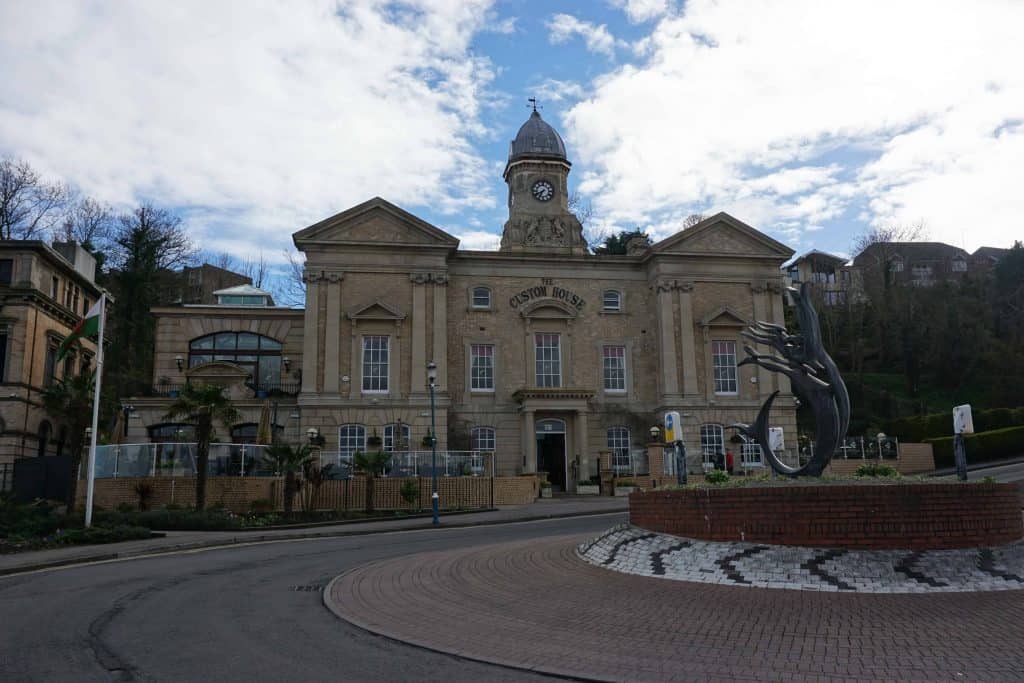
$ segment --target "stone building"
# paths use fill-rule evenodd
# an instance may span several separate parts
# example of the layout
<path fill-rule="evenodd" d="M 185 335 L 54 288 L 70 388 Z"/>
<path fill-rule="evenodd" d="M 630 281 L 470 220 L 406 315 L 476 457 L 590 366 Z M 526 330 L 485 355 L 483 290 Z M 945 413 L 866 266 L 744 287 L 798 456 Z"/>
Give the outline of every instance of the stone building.
<path fill-rule="evenodd" d="M 58 347 L 103 292 L 95 282 L 96 261 L 90 253 L 75 243 L 56 243 L 52 246 L 37 240 L 0 240 L 0 464 L 10 464 L 17 458 L 60 454 L 69 438 L 60 415 L 46 415 L 39 400 L 43 389 L 53 381 L 76 374 L 91 367 L 97 349 L 91 340 L 83 339 L 58 363 L 57 358 Z"/>
<path fill-rule="evenodd" d="M 353 452 L 376 433 L 388 449 L 422 449 L 431 422 L 426 364 L 437 363 L 437 435 L 441 449 L 494 451 L 499 474 L 546 471 L 554 484 L 572 491 L 577 481 L 597 474 L 597 455 L 605 450 L 622 459 L 649 440 L 649 430 L 667 409 L 681 411 L 692 467 L 700 468 L 701 454 L 729 449 L 730 423 L 753 420 L 763 400 L 777 388 L 787 395 L 773 414 L 791 449 L 795 444 L 795 411 L 787 382 L 765 371 L 736 363 L 743 358 L 741 330 L 755 319 L 783 323 L 782 266 L 793 250 L 723 212 L 654 244 L 635 239 L 626 255 L 597 256 L 589 253 L 579 221 L 567 208 L 570 165 L 561 136 L 534 112 L 512 141 L 505 172 L 509 214 L 498 251 L 460 251 L 458 238 L 378 197 L 296 232 L 293 243 L 305 254 L 306 309 L 194 306 L 159 308 L 155 383 L 231 377 L 245 403 L 247 425 L 257 421 L 259 385 L 281 383 L 274 399 L 283 433 L 298 438 L 313 426 L 324 437 L 326 452 Z M 161 397 L 133 401 L 139 417 L 131 423 L 138 436 L 160 428 Z"/>

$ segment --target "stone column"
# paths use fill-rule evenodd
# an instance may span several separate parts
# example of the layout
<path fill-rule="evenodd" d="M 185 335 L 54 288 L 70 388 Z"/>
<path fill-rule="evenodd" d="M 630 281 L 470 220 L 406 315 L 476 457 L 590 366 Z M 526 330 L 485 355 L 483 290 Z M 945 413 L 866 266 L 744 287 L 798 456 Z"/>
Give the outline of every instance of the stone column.
<path fill-rule="evenodd" d="M 319 271 L 313 271 L 306 269 L 303 274 L 306 287 L 304 322 L 302 393 L 315 393 L 317 389 L 319 348 L 318 322 L 319 306 L 319 282 L 323 273 Z"/>
<path fill-rule="evenodd" d="M 324 349 L 325 353 L 323 391 L 327 394 L 337 394 L 339 390 L 339 370 L 341 307 L 341 282 L 344 273 L 333 271 L 325 272 L 327 293 Z"/>
<path fill-rule="evenodd" d="M 662 397 L 677 397 L 679 393 L 674 324 L 673 323 L 673 304 L 671 294 L 673 283 L 666 281 L 659 281 L 655 286 L 658 301 L 657 316 L 659 332 L 659 341 L 661 372 L 660 376 Z"/>
<path fill-rule="evenodd" d="M 446 393 L 448 385 L 447 362 L 447 289 L 448 275 L 443 273 L 431 274 L 433 283 L 434 295 L 433 309 L 434 313 L 433 330 L 433 361 L 437 366 L 438 378 L 438 390 Z"/>
<path fill-rule="evenodd" d="M 423 274 L 414 273 L 409 276 L 412 283 L 412 337 L 411 360 L 411 392 L 416 395 L 427 392 L 426 381 L 426 324 L 425 320 L 426 300 L 426 278 Z"/>
<path fill-rule="evenodd" d="M 525 465 L 523 469 L 524 473 L 535 473 L 537 470 L 537 460 L 535 418 L 533 409 L 524 409 L 523 414 L 523 451 L 525 455 Z"/>
<path fill-rule="evenodd" d="M 351 324 L 350 361 L 349 399 L 358 399 L 361 395 L 362 367 L 362 351 L 359 337 L 358 326 L 358 321 L 355 319 L 350 319 Z"/>
<path fill-rule="evenodd" d="M 689 282 L 678 283 L 678 299 L 680 311 L 680 323 L 679 332 L 682 352 L 683 372 L 683 394 L 687 397 L 697 397 L 699 393 L 696 358 L 695 331 L 693 318 L 692 295 L 695 283 Z"/>

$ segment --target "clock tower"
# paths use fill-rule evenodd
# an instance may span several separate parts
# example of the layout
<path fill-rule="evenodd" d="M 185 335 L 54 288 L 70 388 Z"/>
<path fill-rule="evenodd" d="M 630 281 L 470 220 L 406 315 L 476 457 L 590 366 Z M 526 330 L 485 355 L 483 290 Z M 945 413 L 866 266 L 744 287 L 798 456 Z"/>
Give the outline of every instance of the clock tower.
<path fill-rule="evenodd" d="M 571 166 L 566 156 L 565 146 L 559 134 L 542 119 L 536 108 L 511 142 L 508 159 L 503 176 L 508 186 L 508 200 L 509 218 L 504 226 L 500 251 L 537 252 L 564 254 L 587 254 L 587 249 L 579 220 L 569 211 L 567 179 Z"/>

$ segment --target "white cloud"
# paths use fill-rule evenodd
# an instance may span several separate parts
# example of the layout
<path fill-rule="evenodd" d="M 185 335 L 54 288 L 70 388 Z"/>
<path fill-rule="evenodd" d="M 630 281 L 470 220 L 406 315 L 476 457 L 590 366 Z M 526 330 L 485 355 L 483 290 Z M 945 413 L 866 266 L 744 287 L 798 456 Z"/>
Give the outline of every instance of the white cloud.
<path fill-rule="evenodd" d="M 559 13 L 553 16 L 551 20 L 547 22 L 550 42 L 554 44 L 566 42 L 576 36 L 582 37 L 588 51 L 613 57 L 617 42 L 604 24 L 596 25 L 590 22 L 581 20 L 571 15 Z"/>
<path fill-rule="evenodd" d="M 662 16 L 669 11 L 669 5 L 668 0 L 611 0 L 612 5 L 623 10 L 626 14 L 629 20 L 634 23 L 640 23 L 652 20 Z"/>
<path fill-rule="evenodd" d="M 623 66 L 595 80 L 592 91 L 567 114 L 564 131 L 577 156 L 576 167 L 587 169 L 579 185 L 605 219 L 625 228 L 640 222 L 662 227 L 697 206 L 733 211 L 739 218 L 800 241 L 801 234 L 867 202 L 873 222 L 926 220 L 933 238 L 972 248 L 984 243 L 1004 246 L 1020 235 L 1019 216 L 1024 214 L 1024 194 L 1018 189 L 1024 171 L 1024 79 L 1024 44 L 1015 34 L 1024 21 L 1024 5 L 1014 2 L 849 4 L 806 2 L 721 2 L 691 0 L 680 15 L 664 17 L 644 41 L 644 62 Z"/>
<path fill-rule="evenodd" d="M 467 250 L 480 250 L 493 251 L 498 249 L 500 243 L 501 235 L 481 230 L 456 231 L 451 233 L 460 240 L 459 248 Z"/>
<path fill-rule="evenodd" d="M 0 4 L 0 58 L 5 81 L 0 93 L 0 152 L 24 157 L 44 172 L 66 178 L 97 198 L 123 205 L 148 197 L 162 204 L 201 209 L 197 215 L 231 216 L 218 226 L 190 221 L 196 239 L 224 246 L 265 241 L 268 253 L 286 244 L 295 230 L 377 194 L 406 207 L 428 206 L 446 213 L 495 207 L 496 201 L 488 190 L 490 168 L 473 147 L 473 138 L 486 132 L 480 116 L 493 67 L 471 50 L 472 36 L 483 28 L 491 2 L 409 1 L 396 6 L 375 0 L 262 3 L 193 1 L 170 3 L 98 3 L 45 1 Z"/>
<path fill-rule="evenodd" d="M 583 86 L 577 82 L 547 78 L 532 88 L 530 92 L 535 92 L 539 98 L 541 103 L 548 101 L 555 102 L 560 102 L 566 100 L 577 100 L 583 97 L 585 93 Z"/>

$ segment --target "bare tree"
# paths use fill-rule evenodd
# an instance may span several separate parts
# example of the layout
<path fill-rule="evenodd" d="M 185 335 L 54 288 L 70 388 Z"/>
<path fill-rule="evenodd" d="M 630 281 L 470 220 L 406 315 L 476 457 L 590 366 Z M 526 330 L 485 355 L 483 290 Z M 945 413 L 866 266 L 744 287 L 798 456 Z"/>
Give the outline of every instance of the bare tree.
<path fill-rule="evenodd" d="M 594 225 L 595 210 L 590 202 L 585 200 L 578 192 L 572 192 L 569 197 L 567 203 L 568 209 L 579 221 L 583 229 L 583 238 L 591 250 L 600 245 L 606 236 L 607 231 L 599 228 Z"/>
<path fill-rule="evenodd" d="M 269 265 L 261 248 L 256 255 L 244 258 L 236 271 L 250 279 L 254 287 L 262 288 L 266 283 L 269 273 Z"/>
<path fill-rule="evenodd" d="M 681 224 L 681 229 L 685 230 L 703 221 L 707 217 L 701 213 L 693 213 L 684 218 Z"/>
<path fill-rule="evenodd" d="M 115 219 L 111 206 L 102 204 L 90 197 L 76 199 L 71 205 L 65 215 L 63 222 L 57 230 L 55 236 L 67 241 L 74 241 L 94 250 L 105 250 L 108 246 L 113 234 Z"/>
<path fill-rule="evenodd" d="M 927 238 L 927 229 L 923 220 L 913 224 L 905 225 L 893 225 L 885 227 L 872 228 L 855 238 L 852 247 L 853 255 L 859 255 L 873 245 L 882 245 L 883 248 L 877 248 L 877 254 L 884 259 L 884 255 L 894 253 L 893 249 L 885 248 L 889 245 L 900 243 L 922 241 Z"/>
<path fill-rule="evenodd" d="M 3 157 L 0 161 L 0 239 L 41 239 L 47 237 L 50 230 L 60 219 L 64 208 L 70 196 L 70 188 L 64 182 L 46 183 L 26 161 Z"/>
<path fill-rule="evenodd" d="M 268 278 L 271 282 L 270 287 L 278 304 L 294 308 L 305 306 L 305 288 L 304 273 L 305 266 L 303 257 L 299 252 L 292 250 L 285 250 L 283 254 L 287 262 L 283 273 Z"/>
<path fill-rule="evenodd" d="M 227 252 L 211 252 L 201 256 L 201 260 L 210 265 L 226 270 L 234 272 L 238 266 L 235 257 L 231 254 Z"/>

